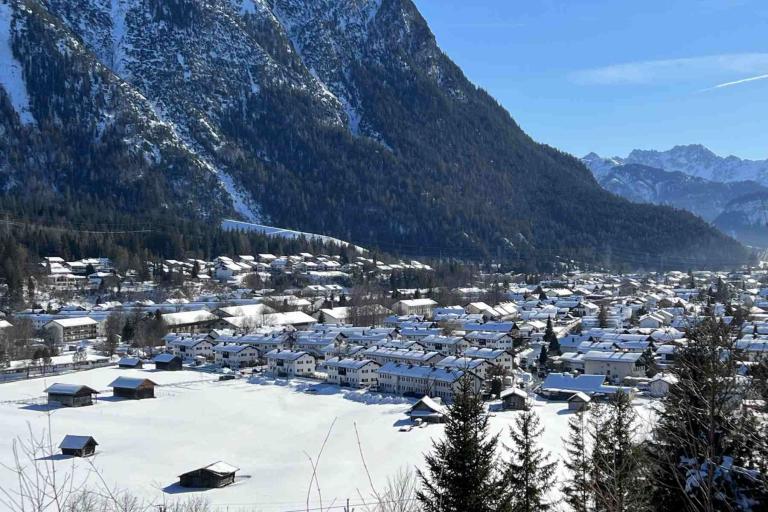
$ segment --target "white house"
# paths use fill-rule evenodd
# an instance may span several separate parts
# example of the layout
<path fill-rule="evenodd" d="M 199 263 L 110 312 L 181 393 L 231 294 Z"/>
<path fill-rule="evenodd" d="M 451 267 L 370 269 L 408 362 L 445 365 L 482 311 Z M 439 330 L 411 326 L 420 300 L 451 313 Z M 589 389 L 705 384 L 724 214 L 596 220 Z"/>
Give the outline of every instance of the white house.
<path fill-rule="evenodd" d="M 442 399 L 452 399 L 460 384 L 460 380 L 465 374 L 472 380 L 472 388 L 478 394 L 482 387 L 482 379 L 473 373 L 454 369 L 392 363 L 387 363 L 380 368 L 378 373 L 379 385 L 379 390 L 387 393 L 402 394 L 414 396 L 421 396 L 438 397 Z"/>
<path fill-rule="evenodd" d="M 303 351 L 279 350 L 269 351 L 266 355 L 269 375 L 280 377 L 311 376 L 315 371 L 315 357 Z"/>
<path fill-rule="evenodd" d="M 642 328 L 657 329 L 662 327 L 665 323 L 664 318 L 659 315 L 651 313 L 653 314 L 649 314 L 641 316 L 638 323 L 639 327 Z"/>
<path fill-rule="evenodd" d="M 468 370 L 474 373 L 484 381 L 488 379 L 493 367 L 492 363 L 485 359 L 474 359 L 466 357 L 448 356 L 435 364 L 435 367 L 440 368 L 446 368 L 460 370 Z"/>
<path fill-rule="evenodd" d="M 358 388 L 363 387 L 375 387 L 378 383 L 378 369 L 382 366 L 378 363 L 369 359 L 364 359 L 360 360 L 347 358 L 342 359 L 335 357 L 326 361 L 327 377 L 328 382 L 342 386 L 346 386 Z"/>
<path fill-rule="evenodd" d="M 625 377 L 644 377 L 646 369 L 641 360 L 643 354 L 635 352 L 614 352 L 590 351 L 583 356 L 585 374 L 604 375 L 613 382 L 620 383 Z"/>
<path fill-rule="evenodd" d="M 213 350 L 214 346 L 208 339 L 199 337 L 190 337 L 186 338 L 177 338 L 169 340 L 166 344 L 173 354 L 173 355 L 181 357 L 183 361 L 188 362 L 193 360 L 198 357 L 203 357 L 207 359 L 213 358 Z"/>
<path fill-rule="evenodd" d="M 659 374 L 653 377 L 649 383 L 649 391 L 652 397 L 662 397 L 667 395 L 671 386 L 675 385 L 678 380 L 673 374 Z"/>
<path fill-rule="evenodd" d="M 488 347 L 496 349 L 500 349 L 509 350 L 513 348 L 513 338 L 506 333 L 482 331 L 476 331 L 465 334 L 465 338 L 469 345 L 481 347 Z"/>
<path fill-rule="evenodd" d="M 56 344 L 69 343 L 86 339 L 93 339 L 97 337 L 98 327 L 98 322 L 90 317 L 74 317 L 70 318 L 61 318 L 52 320 L 45 325 L 44 328 L 50 338 Z"/>
<path fill-rule="evenodd" d="M 437 352 L 429 352 L 417 350 L 413 350 L 389 348 L 371 347 L 359 353 L 361 356 L 375 361 L 382 365 L 390 362 L 421 365 L 431 365 L 444 358 Z"/>
<path fill-rule="evenodd" d="M 447 356 L 459 355 L 467 348 L 469 347 L 469 343 L 463 338 L 458 336 L 449 336 L 433 335 L 422 338 L 419 343 L 427 350 L 431 351 L 435 351 Z"/>
<path fill-rule="evenodd" d="M 428 317 L 432 315 L 434 308 L 438 306 L 437 302 L 428 298 L 420 298 L 418 299 L 404 299 L 397 302 L 393 305 L 391 309 L 400 315 L 420 315 Z"/>
<path fill-rule="evenodd" d="M 259 359 L 259 353 L 257 349 L 250 345 L 224 345 L 220 344 L 213 347 L 214 359 L 216 365 L 220 367 L 225 367 L 235 369 L 250 367 L 256 365 Z"/>
<path fill-rule="evenodd" d="M 470 347 L 464 351 L 464 357 L 475 359 L 481 359 L 486 360 L 492 364 L 501 367 L 510 374 L 514 368 L 514 357 L 513 353 L 507 350 L 501 349 Z"/>

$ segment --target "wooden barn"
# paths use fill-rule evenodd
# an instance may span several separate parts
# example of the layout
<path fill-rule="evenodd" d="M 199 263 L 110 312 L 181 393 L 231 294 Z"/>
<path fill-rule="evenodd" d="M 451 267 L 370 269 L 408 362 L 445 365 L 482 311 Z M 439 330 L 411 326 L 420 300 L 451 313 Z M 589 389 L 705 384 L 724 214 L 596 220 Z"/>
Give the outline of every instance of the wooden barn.
<path fill-rule="evenodd" d="M 591 399 L 588 395 L 582 392 L 578 392 L 571 396 L 568 400 L 568 410 L 579 411 L 586 410 L 589 406 Z"/>
<path fill-rule="evenodd" d="M 85 385 L 70 384 L 54 383 L 44 391 L 48 394 L 48 404 L 54 404 L 69 407 L 73 407 L 88 406 L 93 404 L 93 396 L 99 392 Z"/>
<path fill-rule="evenodd" d="M 179 476 L 179 485 L 188 488 L 220 488 L 232 484 L 235 479 L 235 473 L 240 469 L 220 461 L 204 467 L 183 474 Z"/>
<path fill-rule="evenodd" d="M 154 389 L 156 383 L 148 379 L 127 377 L 117 377 L 110 385 L 113 390 L 113 395 L 117 397 L 133 399 L 155 398 Z"/>
<path fill-rule="evenodd" d="M 96 447 L 98 444 L 93 437 L 89 436 L 66 435 L 63 439 L 59 446 L 63 455 L 70 455 L 76 457 L 87 457 L 94 454 Z"/>
<path fill-rule="evenodd" d="M 426 422 L 435 423 L 441 423 L 445 421 L 445 416 L 447 412 L 447 408 L 442 403 L 439 398 L 435 399 L 425 396 L 415 403 L 407 413 L 411 420 L 420 419 Z"/>
<path fill-rule="evenodd" d="M 502 401 L 502 406 L 504 410 L 526 410 L 529 408 L 528 403 L 528 394 L 523 390 L 517 387 L 513 387 L 502 391 L 499 395 Z"/>
<path fill-rule="evenodd" d="M 124 369 L 139 369 L 143 368 L 143 363 L 141 359 L 136 357 L 123 357 L 117 363 L 119 368 Z"/>
<path fill-rule="evenodd" d="M 156 370 L 173 371 L 177 371 L 182 369 L 182 361 L 181 357 L 168 353 L 164 353 L 156 356 L 153 360 Z"/>

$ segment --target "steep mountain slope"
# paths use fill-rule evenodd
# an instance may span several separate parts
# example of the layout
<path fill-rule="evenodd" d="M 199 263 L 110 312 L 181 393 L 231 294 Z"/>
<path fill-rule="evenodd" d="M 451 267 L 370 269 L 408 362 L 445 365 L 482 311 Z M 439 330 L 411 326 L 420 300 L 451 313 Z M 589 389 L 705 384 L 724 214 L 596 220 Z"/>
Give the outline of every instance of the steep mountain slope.
<path fill-rule="evenodd" d="M 671 171 L 678 171 L 696 177 L 719 182 L 748 181 L 755 181 L 768 186 L 768 160 L 754 161 L 739 158 L 735 156 L 722 157 L 717 155 L 702 145 L 676 146 L 666 151 L 644 150 L 633 150 L 622 162 L 639 164 Z"/>
<path fill-rule="evenodd" d="M 713 223 L 723 232 L 735 237 L 747 244 L 761 248 L 768 248 L 768 191 L 762 189 L 749 194 L 738 197 L 726 205 Z"/>
<path fill-rule="evenodd" d="M 54 196 L 124 209 L 143 215 L 169 214 L 208 219 L 238 212 L 241 218 L 339 237 L 362 245 L 415 254 L 497 258 L 534 267 L 557 256 L 584 261 L 622 261 L 638 265 L 673 264 L 684 267 L 700 264 L 734 263 L 746 257 L 743 248 L 694 217 L 665 208 L 634 205 L 602 190 L 580 161 L 530 139 L 489 95 L 472 85 L 438 47 L 428 26 L 409 0 L 2 0 L 11 12 L 8 40 L 29 101 L 26 107 L 16 79 L 0 93 L 0 120 L 9 157 L 0 163 L 6 191 L 17 196 L 53 186 Z"/>

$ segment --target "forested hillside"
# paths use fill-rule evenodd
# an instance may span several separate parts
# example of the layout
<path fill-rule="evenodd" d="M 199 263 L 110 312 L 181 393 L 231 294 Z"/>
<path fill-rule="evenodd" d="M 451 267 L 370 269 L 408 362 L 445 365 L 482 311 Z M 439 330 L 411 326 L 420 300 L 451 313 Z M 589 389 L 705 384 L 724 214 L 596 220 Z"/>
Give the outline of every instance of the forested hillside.
<path fill-rule="evenodd" d="M 535 270 L 558 259 L 630 266 L 668 266 L 733 265 L 745 260 L 747 251 L 694 216 L 666 208 L 632 204 L 602 190 L 579 160 L 530 139 L 500 105 L 484 91 L 475 87 L 438 47 L 428 26 L 410 0 L 0 0 L 4 13 L 4 33 L 19 71 L 18 80 L 3 82 L 0 103 L 0 189 L 12 214 L 34 220 L 35 211 L 28 199 L 42 191 L 95 222 L 113 210 L 140 223 L 182 218 L 212 226 L 226 215 L 339 237 L 360 245 L 416 255 L 493 259 Z"/>

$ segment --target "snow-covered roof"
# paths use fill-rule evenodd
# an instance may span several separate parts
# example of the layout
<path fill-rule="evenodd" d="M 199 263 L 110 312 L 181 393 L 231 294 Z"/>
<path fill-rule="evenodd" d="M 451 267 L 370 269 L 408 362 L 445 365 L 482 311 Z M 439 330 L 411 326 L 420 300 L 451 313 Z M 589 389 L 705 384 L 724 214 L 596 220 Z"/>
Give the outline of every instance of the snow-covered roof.
<path fill-rule="evenodd" d="M 438 368 L 427 366 L 412 365 L 390 362 L 382 366 L 379 370 L 379 375 L 392 375 L 416 378 L 423 378 L 431 380 L 451 383 L 455 382 L 463 376 L 465 372 L 460 370 L 445 368 Z"/>
<path fill-rule="evenodd" d="M 122 357 L 118 362 L 118 366 L 134 366 L 138 365 L 141 361 L 139 358 L 133 357 Z"/>
<path fill-rule="evenodd" d="M 192 324 L 206 322 L 210 322 L 218 320 L 218 317 L 206 310 L 197 310 L 195 311 L 187 311 L 172 313 L 167 313 L 162 315 L 162 319 L 167 326 L 171 327 L 175 326 Z"/>
<path fill-rule="evenodd" d="M 56 324 L 64 328 L 77 327 L 99 324 L 96 320 L 86 316 L 87 317 L 78 317 L 64 318 L 54 319 L 49 322 L 49 324 Z"/>
<path fill-rule="evenodd" d="M 178 356 L 168 353 L 161 353 L 163 354 L 159 354 L 153 358 L 153 362 L 167 363 L 172 361 L 176 359 L 179 359 Z"/>
<path fill-rule="evenodd" d="M 98 394 L 98 391 L 93 389 L 88 386 L 75 384 L 58 383 L 54 383 L 45 390 L 45 392 L 50 394 L 67 395 L 75 395 L 83 391 L 88 391 L 93 394 Z"/>
<path fill-rule="evenodd" d="M 252 348 L 252 345 L 220 345 L 213 346 L 213 351 L 220 353 L 238 353 L 246 349 Z"/>
<path fill-rule="evenodd" d="M 369 359 L 353 359 L 349 358 L 341 359 L 337 357 L 326 360 L 326 366 L 331 367 L 351 369 L 360 369 L 364 367 L 369 364 L 373 364 L 377 366 L 381 366 L 379 364 Z"/>
<path fill-rule="evenodd" d="M 282 350 L 276 349 L 271 351 L 267 352 L 266 357 L 269 359 L 285 360 L 290 361 L 294 361 L 304 356 L 314 357 L 307 353 L 308 352 L 300 351 Z"/>
<path fill-rule="evenodd" d="M 643 355 L 642 353 L 634 352 L 616 352 L 594 351 L 585 352 L 583 359 L 587 361 L 620 362 L 625 363 L 636 363 Z"/>
<path fill-rule="evenodd" d="M 495 359 L 499 357 L 504 355 L 507 351 L 503 349 L 495 349 L 484 347 L 485 348 L 473 347 L 468 347 L 464 352 L 464 356 L 466 357 L 484 359 Z"/>
<path fill-rule="evenodd" d="M 528 395 L 525 391 L 519 388 L 515 387 L 511 387 L 502 391 L 498 396 L 502 399 L 512 395 L 516 395 L 527 399 Z"/>
<path fill-rule="evenodd" d="M 85 448 L 88 444 L 92 441 L 94 445 L 98 445 L 98 444 L 93 437 L 89 436 L 69 435 L 65 435 L 59 446 L 60 449 L 72 449 L 76 450 Z"/>
<path fill-rule="evenodd" d="M 158 385 L 154 381 L 145 378 L 141 378 L 127 377 L 122 376 L 115 379 L 111 384 L 110 382 L 109 387 L 115 388 L 136 389 L 146 384 L 154 386 Z"/>
<path fill-rule="evenodd" d="M 223 476 L 228 475 L 234 473 L 240 469 L 223 461 L 219 461 L 203 467 L 202 467 L 184 474 L 179 477 L 198 471 L 205 471 L 213 473 L 219 476 Z"/>

